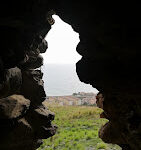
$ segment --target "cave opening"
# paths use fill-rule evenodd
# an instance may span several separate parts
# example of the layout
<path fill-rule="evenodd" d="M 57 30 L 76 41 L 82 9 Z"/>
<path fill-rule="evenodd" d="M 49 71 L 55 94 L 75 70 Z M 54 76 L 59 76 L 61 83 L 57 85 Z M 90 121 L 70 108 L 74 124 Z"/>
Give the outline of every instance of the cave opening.
<path fill-rule="evenodd" d="M 92 111 L 87 111 L 86 106 L 82 112 L 76 107 L 76 109 L 65 107 L 65 111 L 59 107 L 55 108 L 51 107 L 52 112 L 48 108 L 43 106 L 42 102 L 47 98 L 44 89 L 43 73 L 39 68 L 43 65 L 43 60 L 41 54 L 45 52 L 47 48 L 45 37 L 51 28 L 52 20 L 48 14 L 53 9 L 64 21 L 71 25 L 75 31 L 79 32 L 80 41 L 77 47 L 77 51 L 83 57 L 77 64 L 77 73 L 81 81 L 85 83 L 89 83 L 95 87 L 101 92 L 100 99 L 104 99 L 104 103 L 99 107 L 103 107 L 104 112 L 109 120 L 109 124 L 100 129 L 101 134 L 100 138 L 107 143 L 119 144 L 123 150 L 141 150 L 141 110 L 140 92 L 141 87 L 140 78 L 140 46 L 141 25 L 139 20 L 141 12 L 138 3 L 134 2 L 123 3 L 123 1 L 114 2 L 106 1 L 101 3 L 101 1 L 70 1 L 30 0 L 28 1 L 2 1 L 0 6 L 1 16 L 0 26 L 1 34 L 0 69 L 0 128 L 1 132 L 0 141 L 0 149 L 5 150 L 34 150 L 39 147 L 43 139 L 53 136 L 51 139 L 43 144 L 41 149 L 46 149 L 50 150 L 57 149 L 61 150 L 68 149 L 76 150 L 83 149 L 82 145 L 88 143 L 87 149 L 92 150 L 94 146 L 97 149 L 117 149 L 115 148 L 110 148 L 106 145 L 102 143 L 94 145 L 92 143 L 100 143 L 92 138 L 98 136 L 98 131 L 95 125 L 99 125 L 101 121 L 97 118 L 91 121 L 94 117 L 88 118 L 86 114 L 93 115 Z M 56 128 L 52 123 L 55 117 L 56 124 L 63 127 L 61 131 L 58 130 L 56 135 L 52 136 L 56 133 Z M 55 78 L 59 78 L 58 71 L 54 71 L 58 76 Z M 49 95 L 49 90 L 46 90 L 47 95 Z M 66 137 L 70 138 L 71 142 L 68 141 Z M 98 123 L 92 123 L 97 119 Z M 57 136 L 63 139 L 57 139 L 56 136 Z M 62 135 L 57 135 L 59 131 Z M 49 84 L 48 80 L 45 84 Z M 66 145 L 65 149 L 62 145 Z M 92 132 L 87 132 L 91 130 L 92 128 Z M 97 136 L 92 136 L 92 134 Z"/>
<path fill-rule="evenodd" d="M 92 92 L 96 94 L 98 93 L 98 90 L 94 88 L 89 84 L 82 83 L 79 79 L 76 72 L 76 63 L 81 59 L 81 55 L 78 54 L 76 50 L 77 45 L 79 42 L 79 34 L 74 31 L 70 25 L 62 21 L 60 17 L 56 15 L 53 15 L 55 22 L 52 26 L 51 30 L 49 32 L 46 37 L 46 41 L 48 42 L 48 47 L 47 52 L 43 54 L 44 62 L 44 66 L 42 67 L 44 75 L 43 78 L 45 82 L 44 84 L 45 86 L 45 90 L 48 96 L 55 96 L 72 95 L 73 93 L 84 92 Z"/>
<path fill-rule="evenodd" d="M 70 25 L 62 21 L 60 17 L 56 15 L 53 15 L 55 22 L 46 37 L 46 41 L 48 42 L 48 48 L 46 53 L 42 54 L 44 61 L 44 65 L 42 66 L 44 85 L 47 96 L 47 98 L 44 103 L 51 111 L 55 113 L 55 123 L 58 127 L 58 131 L 54 136 L 49 139 L 45 140 L 43 144 L 39 149 L 40 150 L 44 149 L 47 145 L 51 149 L 65 149 L 63 148 L 69 149 L 76 150 L 90 149 L 94 148 L 101 149 L 113 148 L 119 150 L 120 148 L 116 145 L 110 145 L 103 142 L 98 136 L 98 132 L 101 126 L 105 124 L 108 120 L 99 118 L 100 113 L 102 113 L 102 109 L 98 108 L 96 102 L 96 96 L 99 91 L 91 86 L 80 81 L 77 75 L 76 70 L 76 63 L 81 59 L 81 55 L 76 52 L 76 47 L 79 42 L 79 34 L 75 32 Z"/>

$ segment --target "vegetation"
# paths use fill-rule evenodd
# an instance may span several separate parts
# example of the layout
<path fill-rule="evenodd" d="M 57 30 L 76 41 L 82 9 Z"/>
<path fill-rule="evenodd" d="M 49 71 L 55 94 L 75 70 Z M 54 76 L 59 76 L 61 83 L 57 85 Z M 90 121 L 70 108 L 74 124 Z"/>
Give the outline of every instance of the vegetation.
<path fill-rule="evenodd" d="M 101 109 L 97 108 L 98 107 L 86 106 L 49 106 L 51 111 L 55 112 L 56 116 L 55 117 L 54 124 L 58 125 L 58 129 L 57 134 L 50 138 L 43 141 L 43 143 L 41 146 L 38 150 L 122 150 L 116 145 L 105 144 L 99 137 L 98 139 L 98 131 L 102 125 L 106 123 L 107 120 L 98 118 L 100 113 L 101 113 Z"/>

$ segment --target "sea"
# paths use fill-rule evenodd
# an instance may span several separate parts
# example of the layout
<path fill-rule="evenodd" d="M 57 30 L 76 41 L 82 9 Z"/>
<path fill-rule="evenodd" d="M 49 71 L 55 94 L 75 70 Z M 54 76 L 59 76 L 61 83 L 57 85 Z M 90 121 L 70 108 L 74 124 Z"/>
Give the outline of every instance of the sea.
<path fill-rule="evenodd" d="M 62 96 L 71 95 L 74 93 L 83 92 L 90 93 L 88 92 L 98 93 L 98 90 L 94 88 L 89 84 L 86 84 L 80 81 L 77 75 L 76 70 L 76 65 L 74 64 L 44 64 L 41 69 L 44 74 L 43 76 L 45 92 L 46 92 L 47 96 Z"/>

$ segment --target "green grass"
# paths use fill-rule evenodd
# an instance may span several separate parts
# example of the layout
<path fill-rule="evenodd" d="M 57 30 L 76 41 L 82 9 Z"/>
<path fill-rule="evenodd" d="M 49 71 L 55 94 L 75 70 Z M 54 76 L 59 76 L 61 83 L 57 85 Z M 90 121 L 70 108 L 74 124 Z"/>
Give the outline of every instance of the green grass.
<path fill-rule="evenodd" d="M 106 123 L 108 121 L 105 119 L 100 119 L 99 116 L 100 112 L 101 114 L 101 109 L 97 108 L 98 107 L 86 106 L 48 106 L 51 111 L 55 112 L 55 119 L 53 123 L 57 125 L 58 127 L 57 134 L 52 137 L 43 141 L 43 143 L 38 150 L 122 150 L 117 145 L 105 144 L 98 136 L 98 131 L 102 125 Z"/>

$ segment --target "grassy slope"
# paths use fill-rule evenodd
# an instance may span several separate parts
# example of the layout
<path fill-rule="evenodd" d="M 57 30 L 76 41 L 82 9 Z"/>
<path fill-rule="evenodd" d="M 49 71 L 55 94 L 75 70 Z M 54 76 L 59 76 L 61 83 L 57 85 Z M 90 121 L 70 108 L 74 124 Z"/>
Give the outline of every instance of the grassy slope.
<path fill-rule="evenodd" d="M 49 109 L 54 112 L 55 112 L 56 115 L 54 123 L 58 126 L 58 130 L 56 135 L 46 140 L 44 140 L 44 142 L 38 150 L 98 150 L 102 149 L 109 150 L 121 150 L 118 146 L 114 145 L 111 145 L 103 143 L 101 139 L 98 138 L 98 131 L 101 126 L 102 125 L 106 123 L 106 120 L 102 119 L 99 118 L 99 113 L 100 115 L 101 111 L 99 108 L 88 106 L 58 106 L 53 106 Z"/>

